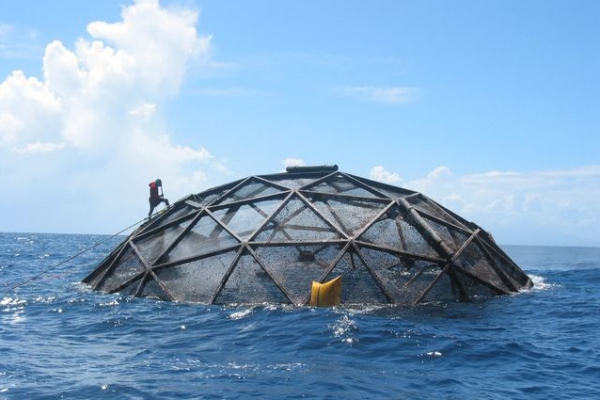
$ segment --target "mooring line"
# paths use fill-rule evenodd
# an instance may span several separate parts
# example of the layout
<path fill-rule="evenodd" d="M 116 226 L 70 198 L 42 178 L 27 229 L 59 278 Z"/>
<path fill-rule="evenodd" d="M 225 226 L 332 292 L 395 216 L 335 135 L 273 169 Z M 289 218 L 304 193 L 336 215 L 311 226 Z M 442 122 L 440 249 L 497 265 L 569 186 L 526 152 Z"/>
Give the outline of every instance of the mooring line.
<path fill-rule="evenodd" d="M 76 258 L 88 251 L 102 244 L 141 223 L 149 219 L 144 217 L 142 220 L 138 221 L 133 224 L 106 238 L 98 242 L 63 261 L 15 285 L 8 289 L 3 292 L 3 296 L 16 289 L 27 284 L 43 275 Z"/>

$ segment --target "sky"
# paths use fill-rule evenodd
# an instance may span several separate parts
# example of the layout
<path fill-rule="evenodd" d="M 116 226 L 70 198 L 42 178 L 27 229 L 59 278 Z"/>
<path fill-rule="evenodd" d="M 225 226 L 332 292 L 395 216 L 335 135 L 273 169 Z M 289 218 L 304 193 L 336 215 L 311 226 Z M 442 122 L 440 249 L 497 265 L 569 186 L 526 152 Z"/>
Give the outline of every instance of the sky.
<path fill-rule="evenodd" d="M 337 164 L 341 171 L 419 191 L 491 232 L 500 244 L 583 246 L 600 246 L 600 1 L 515 0 L 467 1 L 424 0 L 330 1 L 105 0 L 85 3 L 78 0 L 8 0 L 0 2 L 0 189 L 0 231 L 112 234 L 142 219 L 148 212 L 148 182 L 160 177 L 171 203 L 185 196 L 247 176 L 281 172 L 289 165 Z"/>

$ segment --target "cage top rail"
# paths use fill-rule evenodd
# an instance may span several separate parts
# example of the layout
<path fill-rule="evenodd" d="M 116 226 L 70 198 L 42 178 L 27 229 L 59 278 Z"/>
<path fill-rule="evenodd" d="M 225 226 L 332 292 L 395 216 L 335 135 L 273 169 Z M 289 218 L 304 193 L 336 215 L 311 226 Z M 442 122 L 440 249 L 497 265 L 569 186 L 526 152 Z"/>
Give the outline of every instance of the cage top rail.
<path fill-rule="evenodd" d="M 320 166 L 288 166 L 285 170 L 289 173 L 297 173 L 318 172 L 334 172 L 338 171 L 338 165 L 322 165 Z"/>

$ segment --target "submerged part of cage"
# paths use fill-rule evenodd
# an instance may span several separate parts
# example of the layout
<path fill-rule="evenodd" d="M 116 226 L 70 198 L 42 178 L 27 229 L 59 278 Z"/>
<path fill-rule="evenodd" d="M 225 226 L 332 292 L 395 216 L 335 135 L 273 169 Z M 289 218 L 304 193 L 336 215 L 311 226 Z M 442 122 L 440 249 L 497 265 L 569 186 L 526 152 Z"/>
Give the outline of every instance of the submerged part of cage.
<path fill-rule="evenodd" d="M 362 178 L 326 166 L 292 169 L 285 173 L 253 176 L 183 198 L 147 222 L 128 237 L 83 280 L 95 290 L 176 301 L 209 304 L 278 303 L 305 305 L 309 303 L 312 281 L 323 283 L 342 275 L 341 304 L 414 304 L 436 301 L 467 301 L 477 297 L 507 294 L 532 286 L 531 280 L 494 241 L 487 232 L 420 193 Z"/>

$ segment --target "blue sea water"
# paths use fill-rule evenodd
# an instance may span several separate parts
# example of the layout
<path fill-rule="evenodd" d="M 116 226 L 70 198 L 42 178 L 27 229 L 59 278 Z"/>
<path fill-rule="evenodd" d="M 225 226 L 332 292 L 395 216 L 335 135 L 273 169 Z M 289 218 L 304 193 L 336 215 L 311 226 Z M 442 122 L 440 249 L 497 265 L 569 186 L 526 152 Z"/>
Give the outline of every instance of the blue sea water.
<path fill-rule="evenodd" d="M 233 399 L 238 398 L 395 399 L 600 399 L 600 248 L 503 246 L 506 251 L 535 281 L 534 289 L 517 294 L 471 303 L 437 304 L 406 308 L 374 307 L 351 309 L 315 309 L 276 305 L 229 307 L 180 304 L 92 292 L 80 282 L 122 237 L 109 241 L 63 264 L 70 257 L 107 237 L 83 235 L 0 233 L 0 399 Z M 40 277 L 14 289 L 10 289 L 40 273 Z"/>

